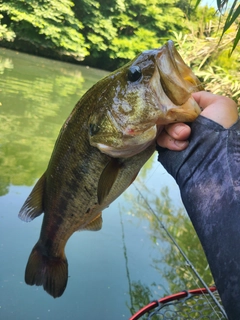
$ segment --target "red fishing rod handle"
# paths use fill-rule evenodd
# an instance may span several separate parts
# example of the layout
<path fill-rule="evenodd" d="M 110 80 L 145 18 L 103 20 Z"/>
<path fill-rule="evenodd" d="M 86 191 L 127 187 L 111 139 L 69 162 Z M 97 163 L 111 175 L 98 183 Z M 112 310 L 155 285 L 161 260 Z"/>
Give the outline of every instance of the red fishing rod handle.
<path fill-rule="evenodd" d="M 189 295 L 197 295 L 204 294 L 208 293 L 208 290 L 205 288 L 197 288 L 199 289 L 187 290 L 189 291 L 184 291 L 174 294 L 170 295 L 155 301 L 151 302 L 147 305 L 145 306 L 133 315 L 129 320 L 136 320 L 140 318 L 143 315 L 157 307 L 160 303 L 163 304 L 178 300 L 185 298 Z M 217 290 L 215 286 L 214 286 L 207 288 L 212 292 L 213 292 Z"/>

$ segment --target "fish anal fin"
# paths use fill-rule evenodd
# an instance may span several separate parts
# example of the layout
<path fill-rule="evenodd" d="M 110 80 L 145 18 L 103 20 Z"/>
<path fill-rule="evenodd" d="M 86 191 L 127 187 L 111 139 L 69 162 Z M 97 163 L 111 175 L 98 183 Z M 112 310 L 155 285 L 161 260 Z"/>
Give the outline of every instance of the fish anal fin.
<path fill-rule="evenodd" d="M 43 286 L 44 290 L 48 292 L 53 298 L 60 297 L 63 293 L 67 285 L 68 277 L 68 265 L 67 260 L 64 254 L 60 257 L 51 257 L 44 255 L 44 250 L 42 250 L 40 245 L 37 243 L 33 249 L 31 253 L 26 267 L 25 274 L 25 281 L 28 285 L 32 285 Z"/>
<path fill-rule="evenodd" d="M 103 223 L 102 216 L 102 212 L 101 214 L 97 216 L 97 217 L 84 227 L 83 228 L 79 228 L 79 231 L 87 230 L 88 231 L 97 231 L 101 230 L 102 226 L 102 221 Z"/>
<path fill-rule="evenodd" d="M 101 205 L 104 201 L 104 200 L 108 195 L 109 194 L 112 187 L 118 176 L 120 170 L 123 165 L 124 164 L 120 163 L 118 159 L 112 158 L 108 163 L 104 169 L 100 177 L 97 190 L 98 202 Z"/>
<path fill-rule="evenodd" d="M 32 220 L 38 216 L 43 212 L 43 206 L 42 202 L 45 183 L 46 178 L 45 177 L 45 172 L 40 179 L 39 179 L 28 197 L 22 207 L 19 213 L 19 218 L 27 222 Z"/>

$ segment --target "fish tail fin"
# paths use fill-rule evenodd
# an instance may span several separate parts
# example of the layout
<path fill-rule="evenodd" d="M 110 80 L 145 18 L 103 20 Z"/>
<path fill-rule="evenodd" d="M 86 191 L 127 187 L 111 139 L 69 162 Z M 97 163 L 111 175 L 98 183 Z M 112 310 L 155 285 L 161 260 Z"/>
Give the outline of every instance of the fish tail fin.
<path fill-rule="evenodd" d="M 55 298 L 60 297 L 63 293 L 67 285 L 68 277 L 68 263 L 64 253 L 63 252 L 62 257 L 50 257 L 44 253 L 43 247 L 37 243 L 33 249 L 29 257 L 25 272 L 25 282 L 29 285 L 35 285 L 39 286 L 42 285 L 45 291 L 46 291 Z"/>

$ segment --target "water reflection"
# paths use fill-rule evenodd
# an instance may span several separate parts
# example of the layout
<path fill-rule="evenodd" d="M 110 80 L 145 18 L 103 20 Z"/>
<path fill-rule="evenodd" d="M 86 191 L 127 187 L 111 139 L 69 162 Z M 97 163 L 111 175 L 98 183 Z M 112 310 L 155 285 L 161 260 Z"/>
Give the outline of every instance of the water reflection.
<path fill-rule="evenodd" d="M 132 314 L 133 314 L 152 300 L 152 292 L 156 293 L 158 289 L 162 290 L 164 286 L 162 282 L 158 282 L 158 280 L 166 279 L 168 283 L 165 290 L 165 295 L 175 293 L 190 288 L 203 287 L 203 285 L 174 244 L 166 231 L 167 230 L 176 241 L 179 247 L 181 248 L 202 278 L 204 282 L 211 286 L 214 283 L 206 258 L 199 240 L 191 223 L 183 207 L 178 208 L 174 206 L 170 197 L 168 187 L 162 188 L 158 194 L 147 188 L 142 179 L 145 175 L 145 171 L 138 179 L 138 183 L 135 183 L 137 192 L 140 187 L 141 193 L 136 192 L 132 193 L 128 192 L 124 195 L 132 208 L 128 212 L 129 215 L 134 215 L 147 224 L 146 228 L 150 239 L 154 248 L 158 248 L 159 253 L 153 258 L 151 265 L 160 275 L 149 287 L 140 281 L 131 281 L 131 276 L 129 270 L 127 271 L 129 282 L 129 293 L 131 297 L 131 303 L 128 307 Z M 154 215 L 149 209 L 149 205 L 154 212 Z M 126 270 L 128 264 L 126 255 Z M 149 167 L 152 163 L 150 160 Z M 128 248 L 125 248 L 126 253 Z"/>
<path fill-rule="evenodd" d="M 1 77 L 1 90 L 0 101 L 1 105 L 0 120 L 1 131 L 0 160 L 1 167 L 0 178 L 0 195 L 6 194 L 10 184 L 15 185 L 32 185 L 45 169 L 49 159 L 53 146 L 55 140 L 62 124 L 78 100 L 86 90 L 106 73 L 101 71 L 97 76 L 96 71 L 88 70 L 87 76 L 84 75 L 84 68 L 81 69 L 69 64 L 65 64 L 64 67 L 58 62 L 39 58 L 38 63 L 30 56 L 21 54 L 20 56 L 15 52 L 1 49 L 0 54 L 0 70 L 3 75 Z M 13 58 L 15 62 L 14 67 Z"/>
<path fill-rule="evenodd" d="M 0 57 L 0 74 L 3 74 L 5 69 L 13 69 L 14 66 L 13 65 L 12 59 L 1 56 Z"/>

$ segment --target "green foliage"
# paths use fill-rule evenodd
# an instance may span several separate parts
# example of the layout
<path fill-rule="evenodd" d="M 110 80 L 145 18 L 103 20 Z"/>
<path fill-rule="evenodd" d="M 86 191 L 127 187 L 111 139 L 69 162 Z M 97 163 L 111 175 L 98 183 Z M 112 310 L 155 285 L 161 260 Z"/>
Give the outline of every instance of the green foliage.
<path fill-rule="evenodd" d="M 198 72 L 198 76 L 203 78 L 203 80 L 206 84 L 205 88 L 216 94 L 224 95 L 229 97 L 236 101 L 239 105 L 240 103 L 240 86 L 239 77 L 240 75 L 238 71 L 234 74 L 230 74 L 226 69 L 216 66 L 212 67 L 210 66 L 206 69 Z"/>
<path fill-rule="evenodd" d="M 205 6 L 198 6 L 199 1 L 193 2 L 189 0 L 90 0 L 5 0 L 0 7 L 0 40 L 4 46 L 9 42 L 11 47 L 48 56 L 76 60 L 84 60 L 84 64 L 103 69 L 112 70 L 121 66 L 144 50 L 162 46 L 168 38 L 175 39 L 182 56 L 185 61 L 204 82 L 206 89 L 232 97 L 239 103 L 239 62 L 240 51 L 239 46 L 236 45 L 239 39 L 239 12 L 240 8 L 234 0 L 229 11 L 226 10 L 227 0 L 217 0 L 218 9 L 221 14 L 221 19 L 216 9 Z M 230 59 L 230 51 L 235 48 Z M 225 80 L 221 81 L 222 76 Z"/>
<path fill-rule="evenodd" d="M 13 41 L 15 37 L 15 33 L 12 31 L 8 29 L 6 24 L 0 24 L 0 41 L 4 39 L 7 41 Z M 0 14 L 0 22 L 3 17 L 4 16 Z"/>
<path fill-rule="evenodd" d="M 8 29 L 16 35 L 16 39 L 30 44 L 39 49 L 44 48 L 47 50 L 55 51 L 59 55 L 63 55 L 74 56 L 75 59 L 82 60 L 88 53 L 87 47 L 84 37 L 80 32 L 83 27 L 82 23 L 76 19 L 72 10 L 73 3 L 69 0 L 42 0 L 36 1 L 14 0 L 15 1 L 9 0 L 1 4 L 1 12 L 4 20 L 8 21 Z"/>
<path fill-rule="evenodd" d="M 147 30 L 143 28 L 139 28 L 138 30 L 134 32 L 134 35 L 130 38 L 126 36 L 120 37 L 122 38 L 114 38 L 111 45 L 110 46 L 111 51 L 110 53 L 110 57 L 114 59 L 115 58 L 128 59 L 126 60 L 132 59 L 142 51 L 152 48 L 158 47 L 162 44 L 158 44 L 156 35 L 154 31 Z"/>
<path fill-rule="evenodd" d="M 0 26 L 0 40 L 11 41 L 15 39 L 16 47 L 28 49 L 34 47 L 36 53 L 46 53 L 51 56 L 69 56 L 77 60 L 86 59 L 86 63 L 108 69 L 113 69 L 120 66 L 143 50 L 161 46 L 171 36 L 172 32 L 181 32 L 188 33 L 190 29 L 197 33 L 198 37 L 211 35 L 212 23 L 216 23 L 219 19 L 214 8 L 200 7 L 196 9 L 195 4 L 187 0 L 182 1 L 176 0 L 131 0 L 127 1 L 119 0 L 67 0 L 37 0 L 33 1 L 23 0 L 6 0 L 1 5 L 0 9 L 1 13 L 0 18 L 2 22 Z M 238 8 L 233 7 L 226 19 L 226 32 L 237 18 Z"/>
<path fill-rule="evenodd" d="M 234 1 L 227 17 L 222 33 L 220 40 L 221 40 L 223 36 L 226 32 L 232 25 L 238 19 L 238 27 L 232 49 L 231 53 L 234 51 L 240 39 L 240 22 L 238 18 L 239 17 L 240 13 L 240 5 L 237 0 L 234 0 Z"/>
<path fill-rule="evenodd" d="M 222 29 L 222 31 L 219 42 L 221 42 L 221 40 L 223 36 L 226 32 L 232 25 L 233 23 L 237 23 L 238 26 L 235 35 L 231 52 L 232 53 L 235 49 L 240 39 L 240 24 L 239 20 L 240 10 L 240 5 L 238 0 L 231 1 L 227 0 L 216 0 L 217 5 L 220 15 L 226 14 L 226 17 L 224 25 Z M 196 5 L 196 7 L 200 4 L 201 0 L 197 0 Z M 230 2 L 230 9 L 228 6 Z"/>
<path fill-rule="evenodd" d="M 95 1 L 88 0 L 86 1 L 80 0 L 75 2 L 74 11 L 77 17 L 84 25 L 83 33 L 90 48 L 90 56 L 86 58 L 86 62 L 94 66 L 101 65 L 102 68 L 111 69 L 115 69 L 134 57 L 142 51 L 151 48 L 161 46 L 166 40 L 170 31 L 178 31 L 184 29 L 184 23 L 183 18 L 184 14 L 180 8 L 176 7 L 176 0 L 137 0 L 125 1 L 121 0 Z"/>
<path fill-rule="evenodd" d="M 194 32 L 184 35 L 181 33 L 174 33 L 174 40 L 178 50 L 186 63 L 192 68 L 194 72 L 203 82 L 205 89 L 217 94 L 225 95 L 235 100 L 237 104 L 240 104 L 240 84 L 239 80 L 240 76 L 240 49 L 238 46 L 229 58 L 230 45 L 235 37 L 236 27 L 234 25 L 226 32 L 219 46 L 219 37 L 221 28 L 219 28 L 218 24 L 213 24 L 211 33 L 209 37 L 197 37 Z"/>

